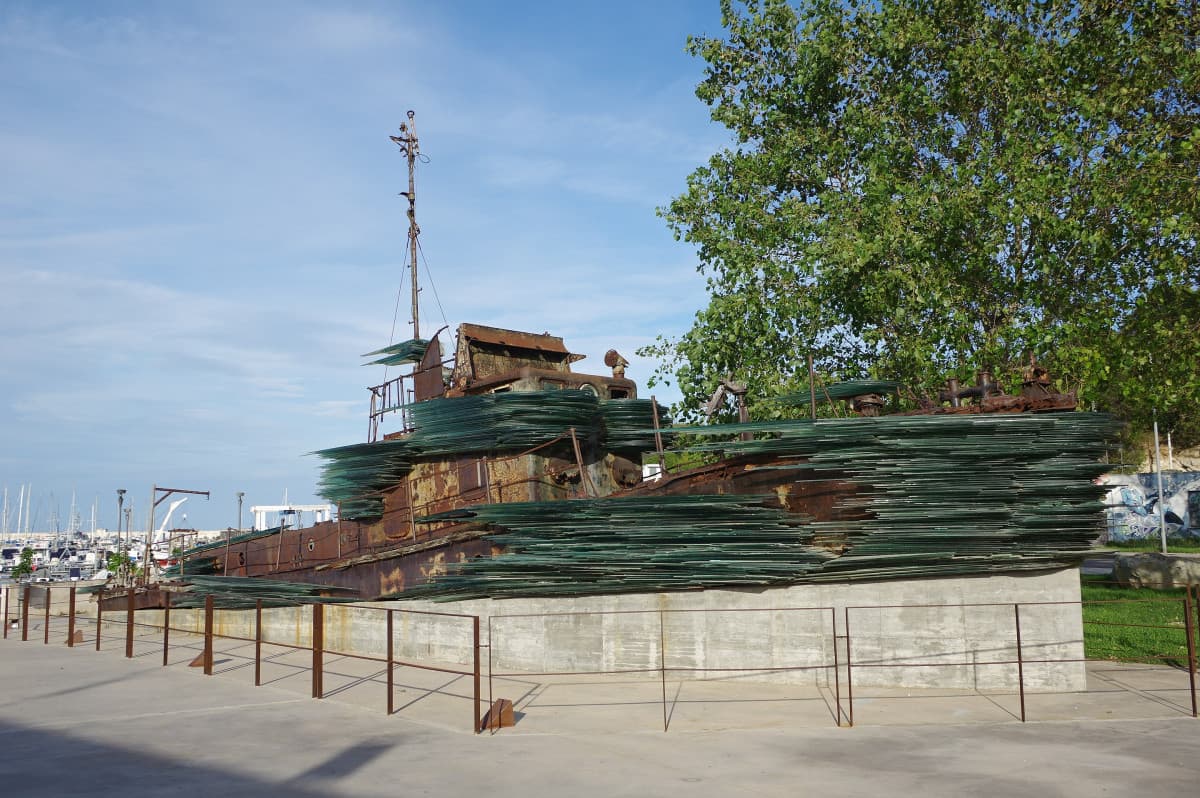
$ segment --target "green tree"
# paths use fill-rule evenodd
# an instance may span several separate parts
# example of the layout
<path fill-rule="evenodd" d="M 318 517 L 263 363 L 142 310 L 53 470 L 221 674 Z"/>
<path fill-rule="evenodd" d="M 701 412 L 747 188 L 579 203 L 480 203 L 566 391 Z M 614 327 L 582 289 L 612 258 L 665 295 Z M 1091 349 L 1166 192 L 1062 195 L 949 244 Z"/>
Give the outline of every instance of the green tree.
<path fill-rule="evenodd" d="M 687 190 L 660 211 L 678 237 L 695 245 L 711 297 L 689 331 L 641 350 L 661 360 L 657 380 L 677 379 L 691 418 L 727 372 L 749 384 L 751 399 L 797 387 L 806 380 L 805 356 L 812 353 L 821 372 L 832 377 L 884 376 L 931 389 L 951 374 L 967 380 L 976 368 L 990 368 L 1010 387 L 1031 353 L 1087 404 L 1109 404 L 1139 420 L 1174 399 L 1197 406 L 1200 387 L 1172 379 L 1188 349 L 1165 350 L 1154 329 L 1161 315 L 1177 340 L 1188 336 L 1172 303 L 1200 285 L 1200 190 L 1200 11 L 1195 0 L 1059 0 L 963 3 L 956 0 L 811 0 L 795 8 L 781 0 L 722 1 L 724 36 L 689 39 L 688 50 L 708 63 L 697 93 L 735 140 L 689 177 Z M 1133 377 L 1139 390 L 1121 387 Z"/>
<path fill-rule="evenodd" d="M 106 557 L 106 569 L 114 574 L 119 573 L 123 567 L 130 563 L 130 559 L 127 553 L 118 551 L 114 552 L 109 552 Z"/>
<path fill-rule="evenodd" d="M 33 548 L 25 547 L 21 552 L 19 563 L 12 569 L 12 579 L 17 580 L 24 576 L 33 574 Z"/>

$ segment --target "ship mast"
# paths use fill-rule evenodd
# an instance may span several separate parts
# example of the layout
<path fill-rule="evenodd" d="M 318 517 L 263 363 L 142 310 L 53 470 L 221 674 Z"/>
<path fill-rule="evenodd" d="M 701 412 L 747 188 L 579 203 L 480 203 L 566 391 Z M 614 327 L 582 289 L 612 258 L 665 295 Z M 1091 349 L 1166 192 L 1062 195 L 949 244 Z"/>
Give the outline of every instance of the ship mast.
<path fill-rule="evenodd" d="M 401 136 L 390 136 L 391 140 L 397 144 L 405 155 L 408 163 L 408 191 L 400 194 L 408 199 L 409 240 L 410 268 L 413 338 L 420 339 L 419 328 L 417 242 L 420 231 L 416 218 L 415 164 L 419 154 L 419 143 L 415 128 L 414 111 L 410 110 L 406 113 L 408 121 L 400 125 Z"/>

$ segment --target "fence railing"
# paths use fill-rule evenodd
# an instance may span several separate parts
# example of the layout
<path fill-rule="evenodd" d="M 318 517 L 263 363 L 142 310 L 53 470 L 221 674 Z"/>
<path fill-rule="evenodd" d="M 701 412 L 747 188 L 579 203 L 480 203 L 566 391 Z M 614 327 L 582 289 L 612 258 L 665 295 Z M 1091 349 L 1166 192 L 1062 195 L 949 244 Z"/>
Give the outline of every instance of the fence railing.
<path fill-rule="evenodd" d="M 204 644 L 196 663 L 207 676 L 213 673 L 214 641 L 229 640 L 254 643 L 254 685 L 262 685 L 263 644 L 311 653 L 311 689 L 313 698 L 324 698 L 325 655 L 382 663 L 385 672 L 387 714 L 395 713 L 393 669 L 400 666 L 472 678 L 471 729 L 478 734 L 486 722 L 481 710 L 482 648 L 487 648 L 488 706 L 496 704 L 494 680 L 511 678 L 635 674 L 659 674 L 664 732 L 669 726 L 667 675 L 704 679 L 713 675 L 811 673 L 832 687 L 833 719 L 838 726 L 855 724 L 855 673 L 870 669 L 951 668 L 1000 669 L 992 684 L 1016 691 L 1020 702 L 1019 720 L 1027 721 L 1028 668 L 1085 664 L 1082 640 L 1029 639 L 1021 614 L 1079 606 L 1081 627 L 1122 627 L 1184 634 L 1191 716 L 1197 717 L 1197 652 L 1200 633 L 1200 587 L 1191 587 L 1181 598 L 1123 599 L 1095 601 L 1011 602 L 846 606 L 840 614 L 832 607 L 666 609 L 497 615 L 487 618 L 487 642 L 481 640 L 480 616 L 423 610 L 353 605 L 352 611 L 378 615 L 385 643 L 382 655 L 325 646 L 326 607 L 337 605 L 297 602 L 289 606 L 308 609 L 308 644 L 264 639 L 263 601 L 254 604 L 253 635 L 217 634 L 213 598 L 205 598 L 201 632 L 173 624 L 169 591 L 160 624 L 136 621 L 134 593 L 130 592 L 122 612 L 107 611 L 96 601 L 94 641 L 97 652 L 113 625 L 123 628 L 125 657 L 134 658 L 135 629 L 142 628 L 161 635 L 162 665 L 168 665 L 172 633 L 199 634 Z M 738 614 L 766 614 L 808 618 L 813 627 L 790 633 L 803 642 L 784 652 L 792 661 L 724 664 L 714 660 L 692 661 L 674 654 L 667 631 L 675 622 L 707 623 L 718 614 L 735 614 L 724 626 L 747 624 Z M 573 660 L 566 668 L 504 667 L 510 645 L 529 649 L 531 627 L 542 626 L 541 647 L 550 663 L 557 656 L 545 630 L 569 619 L 591 619 L 637 629 L 642 643 L 657 650 L 653 665 L 624 661 L 617 641 L 629 639 L 629 635 L 590 631 L 598 636 L 594 654 L 603 665 L 590 667 Z M 17 634 L 27 642 L 40 616 L 43 645 L 51 640 L 54 598 L 66 592 L 65 645 L 83 644 L 75 586 L 23 585 L 5 587 L 1 594 L 4 639 Z M 994 656 L 953 659 L 962 651 L 935 651 L 914 657 L 910 632 L 921 625 L 912 619 L 912 612 L 960 612 L 965 633 L 971 612 L 989 614 L 988 633 Z M 425 617 L 470 628 L 470 667 L 455 667 L 395 654 L 395 617 Z M 1084 607 L 1106 604 L 1153 604 L 1178 607 L 1178 621 L 1162 624 L 1117 623 L 1083 618 Z M 865 613 L 907 613 L 909 620 L 889 625 L 890 635 L 860 636 L 861 615 Z M 1178 665 L 1179 657 L 1165 652 L 1155 658 Z M 1081 654 L 1052 656 L 1064 646 Z M 1010 617 L 1008 633 L 999 633 L 1004 616 Z M 583 634 L 573 627 L 568 633 Z"/>
<path fill-rule="evenodd" d="M 478 616 L 443 612 L 355 605 L 354 611 L 378 616 L 384 640 L 382 656 L 325 646 L 325 603 L 297 602 L 287 605 L 298 609 L 309 608 L 308 644 L 266 639 L 262 599 L 255 602 L 252 636 L 215 632 L 215 612 L 213 597 L 208 595 L 202 610 L 202 651 L 192 664 L 201 667 L 205 675 L 214 675 L 214 641 L 223 640 L 254 643 L 254 686 L 262 685 L 263 645 L 311 653 L 311 694 L 314 699 L 324 698 L 325 659 L 327 655 L 383 664 L 386 687 L 385 711 L 390 715 L 395 713 L 394 672 L 397 666 L 472 678 L 471 727 L 475 733 L 481 730 L 481 655 L 480 624 Z M 471 668 L 458 668 L 395 655 L 396 616 L 436 618 L 448 624 L 469 628 Z M 34 608 L 43 611 L 41 620 L 43 643 L 49 645 L 53 619 L 63 618 L 50 613 L 55 592 L 67 593 L 66 644 L 72 647 L 84 641 L 78 623 L 76 586 L 23 585 L 6 587 L 0 597 L 3 604 L 3 638 L 18 633 L 22 641 L 28 641 L 34 623 L 30 616 Z M 164 590 L 165 603 L 161 623 L 138 622 L 135 618 L 135 593 L 130 591 L 122 611 L 105 611 L 101 600 L 97 600 L 93 642 L 97 652 L 114 624 L 123 629 L 125 657 L 132 659 L 135 653 L 135 630 L 142 629 L 161 635 L 162 665 L 168 665 L 172 633 L 198 634 L 192 629 L 172 624 L 171 593 Z"/>
<path fill-rule="evenodd" d="M 493 615 L 488 618 L 488 704 L 495 706 L 494 679 L 551 676 L 658 674 L 660 678 L 663 725 L 664 732 L 669 728 L 669 702 L 667 696 L 667 674 L 746 674 L 812 672 L 823 673 L 833 685 L 835 706 L 834 721 L 840 725 L 842 716 L 837 645 L 833 641 L 836 634 L 836 613 L 833 607 L 786 607 L 769 609 L 749 608 L 733 608 L 584 611 L 554 613 Z M 786 615 L 815 614 L 819 617 L 828 616 L 828 632 L 808 636 L 819 641 L 832 643 L 806 652 L 817 655 L 816 661 L 802 664 L 763 664 L 727 666 L 711 663 L 689 665 L 670 662 L 667 630 L 670 620 L 681 618 L 706 617 L 726 614 L 740 615 L 782 614 Z M 577 661 L 569 670 L 540 670 L 523 668 L 506 672 L 495 660 L 504 656 L 503 629 L 531 621 L 553 622 L 568 619 L 632 619 L 640 626 L 645 640 L 658 651 L 655 666 L 632 663 L 623 667 L 616 666 L 621 660 L 601 644 L 593 653 L 600 660 L 607 658 L 615 665 L 611 667 L 580 667 Z M 522 637 L 527 647 L 530 633 L 510 633 L 510 637 Z M 553 659 L 553 654 L 543 638 L 541 647 Z M 575 639 L 574 645 L 577 651 L 581 642 Z M 657 636 L 653 627 L 657 620 Z"/>

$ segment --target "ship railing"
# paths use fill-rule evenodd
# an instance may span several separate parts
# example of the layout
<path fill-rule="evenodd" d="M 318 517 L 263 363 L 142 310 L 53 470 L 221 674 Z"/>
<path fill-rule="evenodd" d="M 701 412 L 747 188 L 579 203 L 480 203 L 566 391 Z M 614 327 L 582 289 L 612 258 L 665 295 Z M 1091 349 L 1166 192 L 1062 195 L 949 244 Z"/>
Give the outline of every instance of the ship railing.
<path fill-rule="evenodd" d="M 393 413 L 399 413 L 401 423 L 399 432 L 408 433 L 413 431 L 410 409 L 415 400 L 412 384 L 420 370 L 416 369 L 410 374 L 402 374 L 392 379 L 368 388 L 371 394 L 369 417 L 368 442 L 376 442 L 379 438 L 381 421 L 386 416 Z M 454 361 L 450 357 L 427 368 L 441 370 Z"/>

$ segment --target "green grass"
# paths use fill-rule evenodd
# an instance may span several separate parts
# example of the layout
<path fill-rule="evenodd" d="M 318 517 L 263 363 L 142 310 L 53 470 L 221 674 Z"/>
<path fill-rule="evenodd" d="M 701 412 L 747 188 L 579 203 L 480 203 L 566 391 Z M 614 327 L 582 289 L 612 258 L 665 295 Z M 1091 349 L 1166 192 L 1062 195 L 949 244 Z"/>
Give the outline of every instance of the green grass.
<path fill-rule="evenodd" d="M 1160 539 L 1148 540 L 1125 542 L 1111 542 L 1100 548 L 1105 551 L 1109 549 L 1124 552 L 1161 552 L 1161 543 Z M 1188 539 L 1168 538 L 1167 543 L 1167 553 L 1200 553 L 1200 541 Z"/>
<path fill-rule="evenodd" d="M 1112 586 L 1109 582 L 1098 583 L 1085 577 L 1082 586 L 1085 656 L 1090 659 L 1167 664 L 1183 667 L 1187 666 L 1187 647 L 1184 622 L 1184 590 L 1131 589 Z M 1195 625 L 1195 610 L 1193 606 L 1193 629 Z"/>

